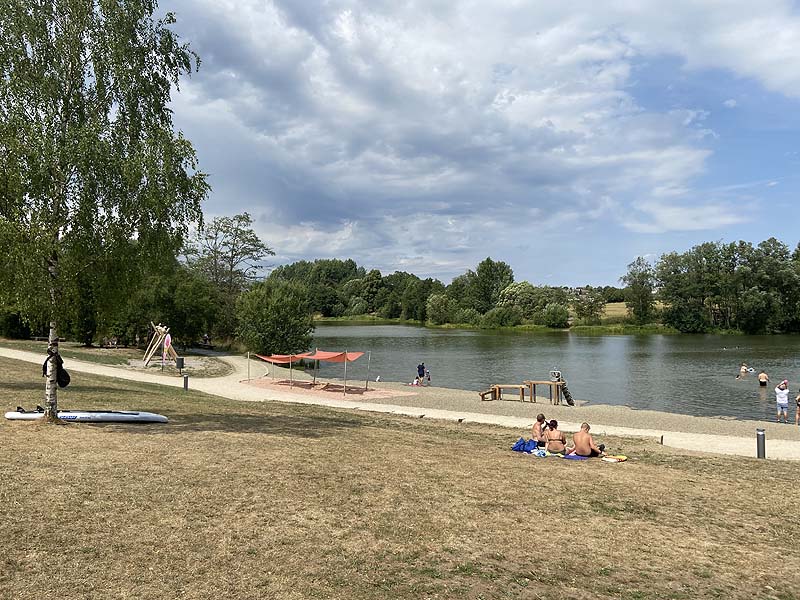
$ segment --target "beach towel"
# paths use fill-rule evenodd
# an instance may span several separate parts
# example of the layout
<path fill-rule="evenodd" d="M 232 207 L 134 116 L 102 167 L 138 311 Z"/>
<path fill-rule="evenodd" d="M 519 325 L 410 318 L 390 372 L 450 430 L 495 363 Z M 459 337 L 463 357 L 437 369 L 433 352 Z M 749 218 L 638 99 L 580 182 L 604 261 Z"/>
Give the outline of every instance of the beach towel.
<path fill-rule="evenodd" d="M 571 460 L 588 460 L 589 458 L 590 457 L 573 454 L 568 454 L 563 457 L 563 458 Z"/>
<path fill-rule="evenodd" d="M 627 456 L 623 455 L 610 455 L 602 458 L 601 460 L 605 462 L 614 463 L 623 462 L 627 460 Z"/>

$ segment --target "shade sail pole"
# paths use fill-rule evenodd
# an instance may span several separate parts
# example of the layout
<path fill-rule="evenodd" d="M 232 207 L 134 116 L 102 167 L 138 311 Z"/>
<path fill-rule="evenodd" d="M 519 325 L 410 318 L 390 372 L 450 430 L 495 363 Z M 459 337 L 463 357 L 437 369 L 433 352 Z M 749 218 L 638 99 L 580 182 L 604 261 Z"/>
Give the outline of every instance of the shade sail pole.
<path fill-rule="evenodd" d="M 371 351 L 368 351 L 368 363 L 367 376 L 365 382 L 365 390 L 368 390 L 368 385 L 369 379 L 370 369 Z"/>
<path fill-rule="evenodd" d="M 293 387 L 293 372 L 292 368 L 293 364 L 293 355 L 289 355 L 290 375 L 290 387 Z"/>
<path fill-rule="evenodd" d="M 344 363 L 344 384 L 343 395 L 346 395 L 347 377 L 347 350 L 345 350 Z"/>
<path fill-rule="evenodd" d="M 314 367 L 313 380 L 312 387 L 316 384 L 317 372 L 319 365 L 319 360 L 315 360 L 314 363 Z M 315 354 L 319 349 L 317 348 L 319 347 L 315 348 Z"/>

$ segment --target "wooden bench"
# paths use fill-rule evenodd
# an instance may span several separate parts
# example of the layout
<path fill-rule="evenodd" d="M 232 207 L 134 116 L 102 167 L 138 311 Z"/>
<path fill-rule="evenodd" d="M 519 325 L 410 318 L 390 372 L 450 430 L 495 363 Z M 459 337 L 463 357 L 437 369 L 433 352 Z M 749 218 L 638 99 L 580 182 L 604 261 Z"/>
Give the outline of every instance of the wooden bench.
<path fill-rule="evenodd" d="M 496 391 L 496 400 L 502 400 L 502 389 L 511 389 L 518 390 L 519 394 L 519 400 L 524 401 L 525 390 L 526 390 L 528 386 L 524 384 L 496 384 L 491 387 Z"/>
<path fill-rule="evenodd" d="M 560 404 L 561 392 L 561 387 L 564 383 L 560 381 L 540 380 L 527 380 L 522 383 L 529 389 L 529 395 L 534 403 L 536 400 L 536 385 L 548 385 L 550 392 L 549 398 L 551 404 L 558 405 Z"/>
<path fill-rule="evenodd" d="M 490 396 L 489 400 L 496 400 L 496 392 L 495 388 L 491 388 L 489 389 L 478 393 L 481 399 L 481 401 L 485 401 L 487 400 L 486 396 Z"/>

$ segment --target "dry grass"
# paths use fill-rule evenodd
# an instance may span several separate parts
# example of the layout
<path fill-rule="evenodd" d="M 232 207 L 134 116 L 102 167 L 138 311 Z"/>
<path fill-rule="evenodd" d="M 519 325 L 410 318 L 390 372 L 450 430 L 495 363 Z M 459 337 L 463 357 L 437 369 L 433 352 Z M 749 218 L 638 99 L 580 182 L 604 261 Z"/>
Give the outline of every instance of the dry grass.
<path fill-rule="evenodd" d="M 623 318 L 628 316 L 628 312 L 627 307 L 625 302 L 615 302 L 611 303 L 606 303 L 603 313 L 603 317 L 607 319 L 612 318 Z"/>
<path fill-rule="evenodd" d="M 171 424 L 160 426 L 0 423 L 0 597 L 20 599 L 233 598 L 793 598 L 800 594 L 800 576 L 794 550 L 800 540 L 794 498 L 800 465 L 781 462 L 686 456 L 645 441 L 606 440 L 634 458 L 618 465 L 533 458 L 509 451 L 515 436 L 507 430 L 360 414 L 304 406 L 233 402 L 200 394 L 81 375 L 60 398 L 64 406 L 134 408 L 168 414 Z M 0 359 L 0 406 L 39 403 L 43 392 L 37 366 Z"/>
<path fill-rule="evenodd" d="M 60 342 L 59 347 L 59 352 L 65 360 L 72 359 L 107 365 L 124 366 L 143 371 L 156 372 L 161 372 L 160 353 L 155 357 L 146 369 L 141 366 L 145 352 L 140 348 L 126 347 L 105 348 L 97 347 L 87 347 L 75 342 Z M 180 351 L 180 355 L 185 357 L 187 369 L 194 377 L 219 377 L 227 375 L 233 372 L 232 367 L 227 363 L 213 356 L 209 356 L 205 353 L 199 354 L 189 350 Z M 45 359 L 48 345 L 45 341 L 22 340 L 16 340 L 0 338 L 0 346 L 13 349 L 38 353 Z M 179 376 L 179 373 L 172 363 L 167 363 L 164 369 L 164 374 Z"/>

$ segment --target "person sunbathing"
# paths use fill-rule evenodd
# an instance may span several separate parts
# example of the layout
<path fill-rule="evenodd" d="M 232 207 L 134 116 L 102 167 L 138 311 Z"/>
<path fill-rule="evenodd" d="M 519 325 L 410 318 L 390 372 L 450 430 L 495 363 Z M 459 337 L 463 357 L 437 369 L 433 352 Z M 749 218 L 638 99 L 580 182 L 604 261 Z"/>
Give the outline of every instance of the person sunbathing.
<path fill-rule="evenodd" d="M 554 419 L 548 423 L 548 430 L 544 432 L 545 447 L 546 451 L 552 454 L 564 454 L 566 451 L 566 437 L 564 433 L 558 429 L 558 422 Z"/>
<path fill-rule="evenodd" d="M 580 430 L 573 435 L 573 447 L 569 453 L 586 457 L 600 457 L 604 456 L 605 445 L 601 444 L 596 446 L 590 433 L 590 427 L 588 423 L 584 422 L 581 426 Z"/>

